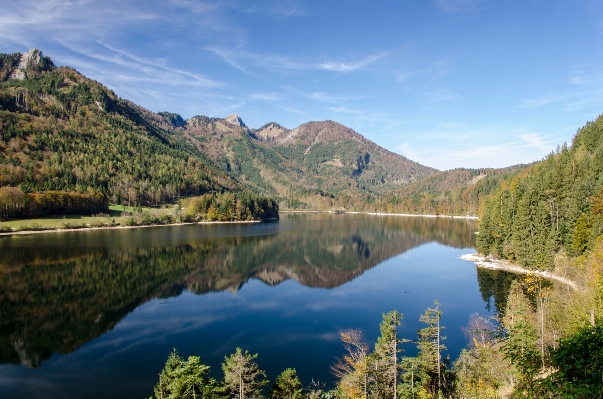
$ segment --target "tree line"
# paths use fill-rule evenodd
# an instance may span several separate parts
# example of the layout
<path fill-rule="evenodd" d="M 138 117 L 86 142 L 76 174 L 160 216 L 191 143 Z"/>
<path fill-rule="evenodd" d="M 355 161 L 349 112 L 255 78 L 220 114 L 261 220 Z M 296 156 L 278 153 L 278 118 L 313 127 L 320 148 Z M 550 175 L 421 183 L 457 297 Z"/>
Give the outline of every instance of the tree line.
<path fill-rule="evenodd" d="M 419 330 L 415 340 L 401 339 L 396 332 L 402 321 L 402 314 L 394 310 L 383 315 L 378 339 L 372 352 L 363 340 L 362 330 L 350 329 L 339 331 L 346 353 L 330 367 L 337 380 L 334 389 L 325 389 L 325 385 L 314 381 L 307 387 L 303 386 L 294 368 L 288 368 L 279 375 L 268 391 L 269 399 L 346 399 L 499 398 L 503 397 L 532 398 L 597 398 L 603 396 L 601 373 L 603 365 L 603 329 L 602 325 L 581 327 L 574 335 L 561 339 L 556 347 L 551 349 L 548 372 L 538 377 L 542 369 L 540 352 L 536 348 L 536 334 L 525 319 L 527 305 L 514 291 L 510 306 L 513 320 L 506 329 L 489 319 L 473 314 L 465 331 L 470 343 L 453 364 L 441 355 L 445 348 L 441 320 L 442 312 L 436 300 L 434 308 L 428 308 L 418 319 L 426 325 Z M 256 361 L 257 356 L 237 347 L 234 353 L 224 358 L 222 381 L 209 377 L 210 367 L 201 363 L 199 356 L 191 356 L 186 360 L 180 357 L 175 349 L 168 357 L 154 390 L 156 399 L 195 398 L 227 399 L 265 398 L 266 388 L 270 383 Z M 416 356 L 402 356 L 402 344 L 416 344 Z"/>
<path fill-rule="evenodd" d="M 32 193 L 24 193 L 19 187 L 0 187 L 0 219 L 31 217 L 42 216 L 52 214 L 92 214 L 102 212 L 108 209 L 109 204 L 106 196 L 101 192 L 90 190 L 85 193 L 81 193 L 69 191 L 47 191 L 40 193 L 36 192 Z"/>
<path fill-rule="evenodd" d="M 502 357 L 510 360 L 513 372 L 498 372 L 510 381 L 511 392 L 517 397 L 592 398 L 603 398 L 603 330 L 601 324 L 603 313 L 603 118 L 599 116 L 594 122 L 590 122 L 576 132 L 570 147 L 565 143 L 535 165 L 502 182 L 495 192 L 487 198 L 480 216 L 479 233 L 476 240 L 476 248 L 482 254 L 509 260 L 531 270 L 547 270 L 571 280 L 577 285 L 575 290 L 561 284 L 551 284 L 532 275 L 517 279 L 512 283 L 500 321 L 505 330 L 504 340 L 495 341 L 475 349 L 476 355 L 468 364 L 476 376 L 487 374 Z M 492 395 L 500 393 L 500 386 L 491 381 L 489 388 Z M 472 389 L 479 391 L 475 382 Z"/>
<path fill-rule="evenodd" d="M 397 332 L 403 315 L 395 310 L 384 314 L 380 327 L 381 334 L 372 353 L 362 339 L 362 331 L 350 329 L 339 333 L 347 353 L 330 367 L 338 380 L 335 389 L 326 390 L 324 384 L 315 381 L 305 390 L 294 368 L 288 368 L 279 375 L 268 391 L 270 399 L 301 399 L 306 398 L 319 399 L 352 398 L 405 398 L 420 395 L 433 395 L 437 392 L 449 392 L 451 385 L 448 368 L 440 355 L 445 348 L 442 342 L 440 319 L 441 313 L 437 300 L 434 308 L 428 308 L 420 318 L 427 326 L 419 331 L 416 342 L 418 353 L 415 357 L 400 357 L 402 342 L 411 342 L 399 338 Z M 235 398 L 240 399 L 264 397 L 265 387 L 270 384 L 265 373 L 256 362 L 257 354 L 253 355 L 237 347 L 235 353 L 225 357 L 222 367 L 224 377 L 221 381 L 208 377 L 210 367 L 201 363 L 199 356 L 191 356 L 186 360 L 180 357 L 175 350 L 169 355 L 154 390 L 156 399 L 179 398 Z"/>
<path fill-rule="evenodd" d="M 196 220 L 219 221 L 244 221 L 270 219 L 278 219 L 278 204 L 273 199 L 257 195 L 248 191 L 241 192 L 229 192 L 205 194 L 192 198 L 188 201 L 187 212 L 189 216 Z"/>

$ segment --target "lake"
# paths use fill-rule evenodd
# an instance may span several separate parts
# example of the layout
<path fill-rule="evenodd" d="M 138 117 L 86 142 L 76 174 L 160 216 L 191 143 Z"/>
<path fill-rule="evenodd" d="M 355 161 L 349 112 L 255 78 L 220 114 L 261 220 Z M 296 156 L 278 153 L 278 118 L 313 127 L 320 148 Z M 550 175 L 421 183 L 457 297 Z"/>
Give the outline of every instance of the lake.
<path fill-rule="evenodd" d="M 221 363 L 237 346 L 259 354 L 257 361 L 272 382 L 285 367 L 296 368 L 304 386 L 314 379 L 332 386 L 334 380 L 328 368 L 344 350 L 337 333 L 344 328 L 361 328 L 370 347 L 375 345 L 382 313 L 396 309 L 404 314 L 399 336 L 413 340 L 421 326 L 417 318 L 436 298 L 441 305 L 447 352 L 453 360 L 467 343 L 462 330 L 473 312 L 491 316 L 503 305 L 512 276 L 507 273 L 477 269 L 473 263 L 459 259 L 462 254 L 474 252 L 475 221 L 455 219 L 388 216 L 312 214 L 283 214 L 278 222 L 241 224 L 191 225 L 39 234 L 0 238 L 0 398 L 149 398 L 168 355 L 175 347 L 181 356 L 200 355 L 202 362 L 211 366 L 214 377 L 222 378 Z M 403 345 L 407 355 L 416 353 L 411 343 Z"/>

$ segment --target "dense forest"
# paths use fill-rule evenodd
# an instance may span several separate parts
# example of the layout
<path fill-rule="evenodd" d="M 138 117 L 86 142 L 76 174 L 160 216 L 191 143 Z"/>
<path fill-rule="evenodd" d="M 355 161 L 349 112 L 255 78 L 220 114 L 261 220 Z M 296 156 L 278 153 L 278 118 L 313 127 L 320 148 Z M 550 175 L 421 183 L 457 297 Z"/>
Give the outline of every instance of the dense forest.
<path fill-rule="evenodd" d="M 263 137 L 267 127 L 254 131 L 228 118 L 211 118 L 199 115 L 186 120 L 176 113 L 166 112 L 154 113 L 121 98 L 98 82 L 88 79 L 69 67 L 57 67 L 37 49 L 28 53 L 2 54 L 0 60 L 0 187 L 17 187 L 27 194 L 45 191 L 102 192 L 112 204 L 155 206 L 175 202 L 178 198 L 211 192 L 236 191 L 244 188 L 257 194 L 273 197 L 283 208 L 329 210 L 335 208 L 364 210 L 363 204 L 404 185 L 435 173 L 435 169 L 418 164 L 382 148 L 347 127 L 331 121 L 310 122 L 290 131 L 277 124 L 281 136 Z"/>
<path fill-rule="evenodd" d="M 565 144 L 533 166 L 503 181 L 485 203 L 482 211 L 476 247 L 482 254 L 511 261 L 533 270 L 547 270 L 576 282 L 578 286 L 577 291 L 558 284 L 551 284 L 529 275 L 522 281 L 516 281 L 511 285 L 506 307 L 501 314 L 501 321 L 506 330 L 504 338 L 489 349 L 492 356 L 502 354 L 512 361 L 516 375 L 514 390 L 516 396 L 550 397 L 601 397 L 603 393 L 603 330 L 601 325 L 603 314 L 603 116 L 579 129 L 570 146 Z M 492 364 L 490 359 L 477 363 L 485 370 Z"/>

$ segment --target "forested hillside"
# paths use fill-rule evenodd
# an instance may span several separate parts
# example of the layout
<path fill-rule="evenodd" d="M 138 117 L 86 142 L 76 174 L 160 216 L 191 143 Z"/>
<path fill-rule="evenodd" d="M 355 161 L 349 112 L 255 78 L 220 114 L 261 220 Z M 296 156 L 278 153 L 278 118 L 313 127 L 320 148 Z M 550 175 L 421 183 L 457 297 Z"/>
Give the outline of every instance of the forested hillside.
<path fill-rule="evenodd" d="M 482 169 L 466 169 L 462 168 L 439 172 L 398 189 L 377 203 L 376 208 L 385 212 L 438 215 L 477 216 L 480 206 L 484 200 L 499 187 L 500 183 L 524 169 L 528 165 L 518 165 L 499 169 L 486 168 Z"/>
<path fill-rule="evenodd" d="M 53 190 L 102 193 L 113 203 L 142 204 L 155 205 L 172 201 L 179 196 L 204 193 L 210 190 L 230 190 L 238 186 L 227 174 L 216 168 L 177 132 L 165 130 L 146 119 L 140 108 L 120 98 L 99 83 L 86 78 L 71 68 L 66 67 L 56 68 L 48 57 L 34 57 L 24 69 L 18 69 L 19 54 L 0 56 L 0 133 L 0 186 L 17 186 L 26 193 Z M 14 75 L 19 71 L 24 76 L 20 79 Z"/>
<path fill-rule="evenodd" d="M 179 114 L 167 113 L 153 114 L 147 111 L 146 118 L 159 126 L 181 133 L 216 165 L 242 184 L 260 193 L 277 196 L 284 208 L 328 210 L 339 207 L 356 210 L 366 210 L 366 205 L 402 186 L 419 180 L 436 172 L 436 170 L 419 164 L 384 149 L 343 125 L 332 121 L 310 122 L 290 130 L 275 123 L 271 123 L 259 129 L 249 129 L 236 114 L 224 119 L 196 115 L 185 122 Z"/>
<path fill-rule="evenodd" d="M 603 116 L 587 124 L 577 132 L 570 147 L 565 144 L 533 167 L 502 183 L 495 194 L 488 200 L 481 218 L 480 231 L 476 245 L 480 252 L 511 260 L 533 269 L 553 268 L 556 254 L 564 253 L 570 256 L 578 256 L 593 248 L 603 229 Z"/>
<path fill-rule="evenodd" d="M 603 116 L 579 129 L 570 146 L 560 146 L 542 161 L 503 181 L 494 193 L 488 198 L 482 211 L 476 247 L 483 254 L 512 261 L 532 270 L 545 270 L 573 281 L 576 288 L 544 280 L 532 274 L 515 278 L 500 310 L 500 322 L 504 328 L 501 335 L 462 354 L 457 363 L 457 383 L 465 397 L 477 397 L 490 393 L 494 397 L 601 398 L 603 394 L 603 293 Z M 498 378 L 491 374 L 501 359 L 509 360 L 511 367 L 498 371 Z"/>

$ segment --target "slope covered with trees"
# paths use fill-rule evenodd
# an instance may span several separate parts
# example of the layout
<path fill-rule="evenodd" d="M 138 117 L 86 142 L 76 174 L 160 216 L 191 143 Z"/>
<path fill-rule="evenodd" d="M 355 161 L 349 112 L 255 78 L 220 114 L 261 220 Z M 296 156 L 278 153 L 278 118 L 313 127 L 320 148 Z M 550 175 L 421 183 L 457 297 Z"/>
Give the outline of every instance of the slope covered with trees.
<path fill-rule="evenodd" d="M 556 256 L 562 253 L 572 257 L 580 256 L 594 247 L 596 240 L 603 232 L 603 116 L 593 122 L 588 123 L 576 133 L 571 146 L 560 146 L 542 161 L 514 177 L 503 182 L 492 197 L 486 202 L 480 225 L 480 232 L 476 244 L 478 251 L 514 261 L 532 269 L 554 268 Z"/>
<path fill-rule="evenodd" d="M 290 130 L 273 122 L 259 129 L 249 129 L 236 114 L 225 119 L 196 116 L 186 120 L 176 113 L 166 112 L 154 113 L 118 97 L 110 90 L 67 67 L 58 68 L 37 49 L 27 53 L 1 54 L 0 62 L 0 187 L 18 187 L 25 193 L 54 190 L 104 194 L 112 203 L 156 205 L 173 201 L 180 196 L 198 195 L 211 191 L 228 191 L 246 188 L 258 194 L 276 197 L 285 208 L 320 209 L 344 208 L 364 211 L 366 205 L 402 186 L 433 174 L 436 170 L 419 164 L 384 149 L 350 129 L 333 121 L 310 122 Z"/>
<path fill-rule="evenodd" d="M 2 76 L 0 84 L 0 186 L 18 187 L 25 193 L 53 190 L 101 193 L 114 203 L 155 205 L 172 201 L 179 196 L 203 193 L 212 190 L 230 190 L 239 187 L 232 179 L 213 165 L 178 133 L 166 130 L 148 120 L 139 107 L 117 96 L 99 83 L 86 78 L 71 68 L 65 67 L 56 68 L 48 57 L 32 59 L 25 69 L 19 69 L 17 64 L 27 53 L 0 56 Z M 22 78 L 14 77 L 20 70 Z"/>
<path fill-rule="evenodd" d="M 603 332 L 601 327 L 603 313 L 603 116 L 579 129 L 570 146 L 564 145 L 533 166 L 504 181 L 487 200 L 482 212 L 476 247 L 483 254 L 512 261 L 532 270 L 546 270 L 574 281 L 576 290 L 562 284 L 548 282 L 530 274 L 511 282 L 500 320 L 504 329 L 502 335 L 462 354 L 463 373 L 457 376 L 467 397 L 478 397 L 488 391 L 491 397 L 508 396 L 518 397 L 585 398 L 603 398 L 603 382 L 601 378 L 603 367 Z M 503 357 L 513 366 L 498 373 L 503 379 L 483 379 Z"/>
<path fill-rule="evenodd" d="M 400 213 L 442 215 L 477 216 L 481 205 L 485 199 L 499 187 L 500 183 L 524 169 L 528 165 L 518 165 L 499 169 L 486 168 L 482 169 L 466 169 L 462 168 L 439 172 L 400 188 L 376 203 L 376 208 L 383 211 Z"/>
<path fill-rule="evenodd" d="M 180 132 L 216 165 L 242 184 L 260 193 L 277 196 L 284 208 L 319 209 L 325 210 L 341 207 L 357 210 L 365 210 L 365 205 L 400 187 L 433 174 L 436 170 L 419 164 L 384 149 L 345 126 L 331 121 L 309 122 L 290 130 L 275 123 L 271 123 L 259 129 L 248 129 L 237 115 L 233 115 L 225 119 L 195 116 L 185 122 L 178 114 L 160 113 L 161 117 L 149 113 L 147 117 L 160 126 Z"/>

